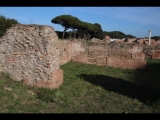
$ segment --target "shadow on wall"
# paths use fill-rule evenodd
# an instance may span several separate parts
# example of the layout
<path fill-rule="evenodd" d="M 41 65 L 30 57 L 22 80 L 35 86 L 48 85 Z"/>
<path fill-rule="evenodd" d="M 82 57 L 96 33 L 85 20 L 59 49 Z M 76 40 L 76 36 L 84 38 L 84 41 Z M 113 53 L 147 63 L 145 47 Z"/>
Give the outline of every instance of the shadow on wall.
<path fill-rule="evenodd" d="M 98 86 L 100 86 L 108 91 L 116 92 L 116 93 L 124 95 L 133 99 L 137 99 L 142 102 L 149 105 L 150 103 L 150 105 L 160 100 L 160 79 L 160 75 L 156 75 L 159 73 L 155 70 L 153 70 L 154 68 L 155 67 L 160 69 L 160 64 L 151 64 L 150 66 L 149 64 L 145 70 L 136 70 L 133 74 L 136 76 L 133 78 L 133 82 L 128 81 L 121 79 L 114 78 L 109 76 L 101 75 L 82 74 L 79 75 L 79 77 L 81 77 L 85 80 L 89 82 Z M 153 72 L 152 74 L 148 74 L 151 72 Z"/>

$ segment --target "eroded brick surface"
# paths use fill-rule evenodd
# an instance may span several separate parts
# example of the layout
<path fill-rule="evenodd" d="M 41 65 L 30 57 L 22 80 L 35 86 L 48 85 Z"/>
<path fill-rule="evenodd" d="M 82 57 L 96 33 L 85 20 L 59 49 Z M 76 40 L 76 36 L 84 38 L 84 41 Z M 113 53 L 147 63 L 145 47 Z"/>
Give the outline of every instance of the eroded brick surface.
<path fill-rule="evenodd" d="M 160 50 L 155 50 L 154 49 L 152 58 L 155 59 L 160 59 Z"/>
<path fill-rule="evenodd" d="M 0 45 L 0 71 L 6 72 L 9 73 L 12 78 L 18 81 L 23 81 L 28 84 L 37 86 L 53 88 L 59 87 L 63 80 L 63 72 L 60 70 L 59 65 L 59 58 L 58 39 L 57 35 L 54 31 L 53 27 L 49 26 L 41 25 L 30 24 L 32 25 L 17 24 L 8 29 L 6 33 L 2 38 Z"/>
<path fill-rule="evenodd" d="M 86 42 L 86 43 L 76 40 L 70 42 L 71 51 L 71 60 L 78 62 L 89 64 L 93 64 L 101 66 L 108 66 L 115 67 L 126 68 L 131 69 L 144 68 L 146 64 L 145 57 L 145 55 L 143 51 L 143 47 L 139 45 L 131 44 L 112 43 L 94 42 Z"/>

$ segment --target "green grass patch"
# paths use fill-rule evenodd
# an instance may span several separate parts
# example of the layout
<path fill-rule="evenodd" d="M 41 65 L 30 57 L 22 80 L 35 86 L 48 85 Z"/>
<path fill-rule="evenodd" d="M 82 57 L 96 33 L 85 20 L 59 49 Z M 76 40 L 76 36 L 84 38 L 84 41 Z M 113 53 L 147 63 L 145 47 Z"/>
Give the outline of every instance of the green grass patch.
<path fill-rule="evenodd" d="M 38 88 L 25 85 L 18 81 L 13 80 L 7 74 L 3 73 L 0 74 L 0 112 L 3 113 L 159 113 L 160 111 L 160 64 L 160 60 L 156 60 L 148 59 L 146 68 L 142 70 L 133 70 L 117 68 L 98 66 L 94 65 L 90 65 L 79 63 L 73 62 L 69 62 L 61 67 L 64 72 L 64 81 L 62 85 L 57 89 L 51 90 L 43 88 Z"/>

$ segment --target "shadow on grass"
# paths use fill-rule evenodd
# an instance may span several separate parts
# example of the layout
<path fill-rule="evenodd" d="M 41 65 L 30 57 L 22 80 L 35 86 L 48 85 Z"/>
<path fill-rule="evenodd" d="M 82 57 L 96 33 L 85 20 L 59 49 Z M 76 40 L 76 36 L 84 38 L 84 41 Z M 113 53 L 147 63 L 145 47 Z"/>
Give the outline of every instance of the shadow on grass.
<path fill-rule="evenodd" d="M 78 76 L 89 82 L 98 86 L 100 86 L 108 91 L 111 91 L 120 94 L 124 95 L 133 99 L 137 99 L 142 102 L 146 104 L 150 105 L 160 100 L 160 88 L 159 90 L 160 82 L 160 64 L 158 63 L 153 63 L 146 66 L 146 69 L 142 70 L 136 70 L 130 73 L 126 71 L 126 74 L 134 74 L 133 82 L 121 79 L 115 78 L 109 76 L 101 75 L 83 74 L 81 74 Z"/>
<path fill-rule="evenodd" d="M 150 60 L 147 64 L 145 69 L 143 70 L 137 70 L 133 73 L 134 75 L 134 80 L 132 80 L 136 83 L 141 84 L 146 86 L 150 86 L 150 87 L 158 89 L 159 87 L 160 89 L 160 60 Z"/>

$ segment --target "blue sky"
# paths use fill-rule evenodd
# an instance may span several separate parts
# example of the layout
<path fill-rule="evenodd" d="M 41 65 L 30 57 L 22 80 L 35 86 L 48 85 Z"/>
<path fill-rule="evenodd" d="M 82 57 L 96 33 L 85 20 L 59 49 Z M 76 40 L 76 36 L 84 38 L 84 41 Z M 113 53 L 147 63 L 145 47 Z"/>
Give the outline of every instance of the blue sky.
<path fill-rule="evenodd" d="M 105 31 L 120 31 L 126 34 L 130 34 L 135 36 L 138 37 L 148 37 L 148 31 L 151 30 L 152 36 L 160 36 L 160 7 L 107 7 L 56 7 L 49 7 L 45 6 L 47 7 L 0 7 L 0 15 L 3 15 L 8 18 L 13 18 L 19 21 L 20 23 L 25 24 L 34 24 L 47 25 L 51 26 L 56 30 L 63 31 L 63 27 L 59 25 L 51 23 L 51 19 L 57 16 L 66 14 L 71 15 L 78 18 L 83 21 L 93 23 L 98 23 L 102 26 L 102 30 Z"/>

